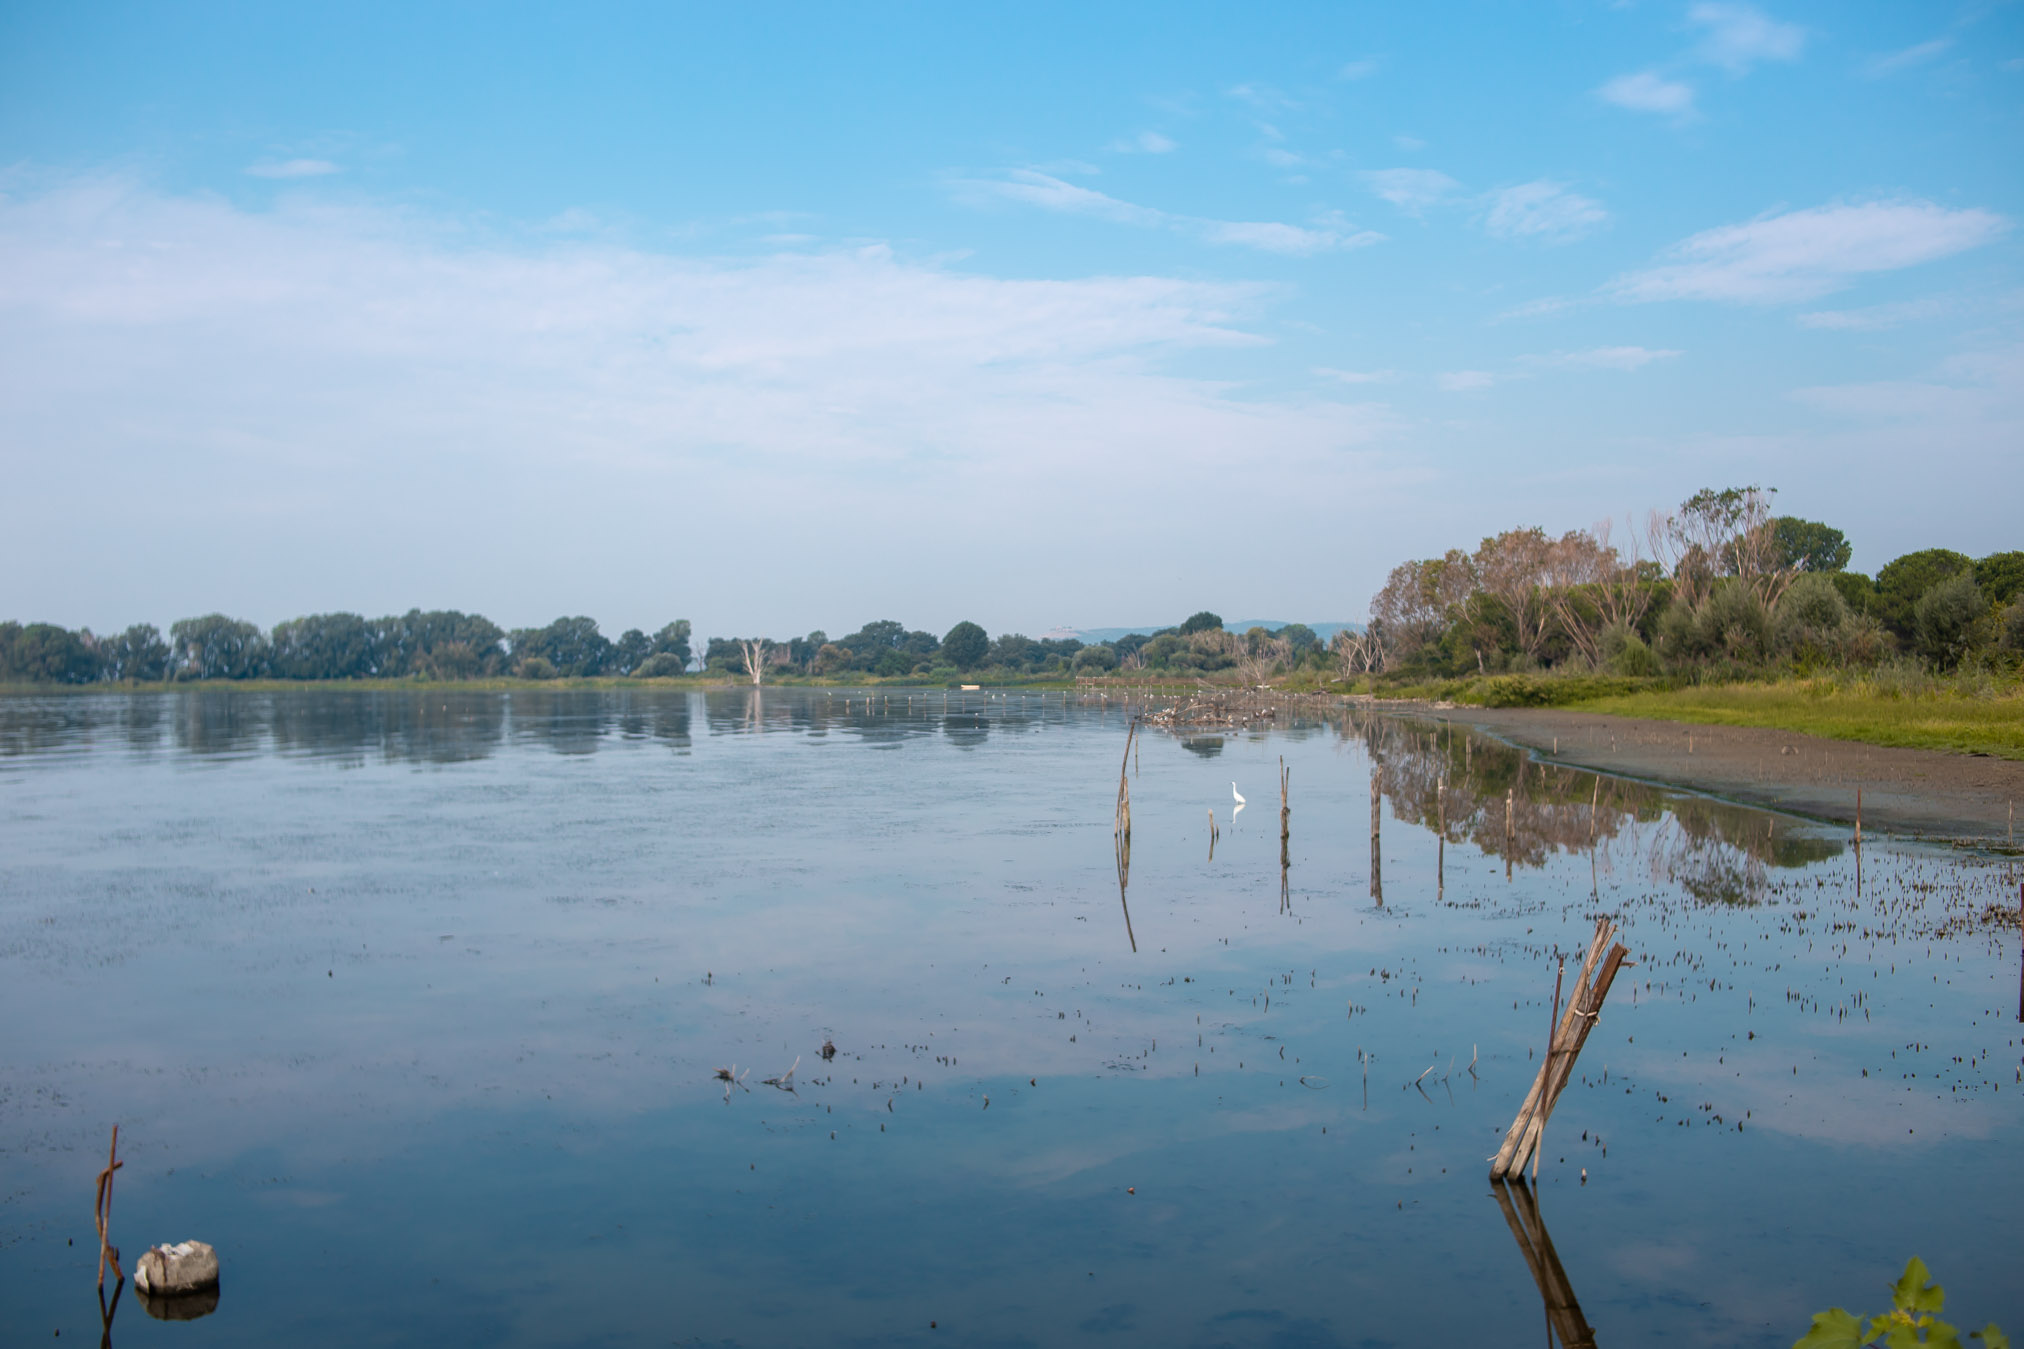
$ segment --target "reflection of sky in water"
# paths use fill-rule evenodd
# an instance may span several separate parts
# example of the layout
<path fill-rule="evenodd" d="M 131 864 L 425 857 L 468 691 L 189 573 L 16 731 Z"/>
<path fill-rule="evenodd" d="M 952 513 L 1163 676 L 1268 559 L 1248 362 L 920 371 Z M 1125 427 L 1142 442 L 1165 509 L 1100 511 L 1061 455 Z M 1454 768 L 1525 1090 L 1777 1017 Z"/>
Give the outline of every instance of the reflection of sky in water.
<path fill-rule="evenodd" d="M 1539 1295 L 1482 1176 L 1544 1041 L 1554 951 L 1581 947 L 1597 904 L 1619 911 L 1634 955 L 1548 1131 L 1540 1208 L 1600 1343 L 1789 1344 L 1819 1307 L 1860 1301 L 1918 1252 L 1965 1316 L 2024 1324 L 2024 1302 L 1999 1239 L 2023 1194 L 2015 931 L 1971 921 L 2007 894 L 2004 867 L 1898 845 L 1868 848 L 1859 899 L 1852 853 L 1801 822 L 1520 760 L 1497 744 L 1399 720 L 1144 739 L 1132 788 L 1131 954 L 1119 910 L 1110 828 L 1125 711 L 1046 698 L 803 692 L 227 694 L 0 700 L 0 1303 L 11 1333 L 94 1328 L 88 1196 L 110 1123 L 123 1125 L 114 1235 L 128 1249 L 194 1235 L 220 1248 L 226 1292 L 216 1316 L 174 1327 L 124 1309 L 118 1343 L 884 1342 L 1501 1343 L 1541 1333 Z M 1384 908 L 1368 897 L 1372 755 L 1385 790 Z M 1291 769 L 1290 914 L 1279 911 L 1278 757 Z M 795 1095 L 758 1085 L 800 1057 Z M 753 1071 L 727 1104 L 714 1067 Z M 1232 777 L 1253 806 L 1230 818 Z"/>

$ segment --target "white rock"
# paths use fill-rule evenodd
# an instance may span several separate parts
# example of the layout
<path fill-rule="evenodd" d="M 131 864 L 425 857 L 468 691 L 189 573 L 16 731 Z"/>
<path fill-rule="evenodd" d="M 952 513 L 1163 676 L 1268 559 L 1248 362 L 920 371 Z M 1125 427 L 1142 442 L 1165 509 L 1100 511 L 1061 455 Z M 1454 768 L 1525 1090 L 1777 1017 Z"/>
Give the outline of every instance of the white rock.
<path fill-rule="evenodd" d="M 172 1295 L 190 1292 L 216 1285 L 219 1280 L 219 1266 L 215 1251 L 210 1245 L 197 1241 L 184 1241 L 178 1243 L 153 1247 L 142 1255 L 135 1269 L 134 1282 L 137 1289 L 147 1293 Z"/>

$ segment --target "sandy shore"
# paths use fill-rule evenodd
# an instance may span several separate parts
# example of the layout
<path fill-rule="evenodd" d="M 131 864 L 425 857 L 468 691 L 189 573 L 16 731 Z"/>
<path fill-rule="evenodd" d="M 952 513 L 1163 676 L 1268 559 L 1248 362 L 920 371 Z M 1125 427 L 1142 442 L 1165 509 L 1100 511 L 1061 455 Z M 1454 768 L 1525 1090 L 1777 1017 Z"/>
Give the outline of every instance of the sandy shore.
<path fill-rule="evenodd" d="M 1552 709 L 1453 708 L 1428 708 L 1423 715 L 1468 724 L 1558 762 L 1678 786 L 1822 820 L 1853 824 L 1860 787 L 1864 827 L 1901 833 L 2000 842 L 2010 837 L 2013 807 L 2024 804 L 2024 762 L 1923 750 L 1881 747 L 1766 728 L 1730 727 L 1610 716 Z"/>

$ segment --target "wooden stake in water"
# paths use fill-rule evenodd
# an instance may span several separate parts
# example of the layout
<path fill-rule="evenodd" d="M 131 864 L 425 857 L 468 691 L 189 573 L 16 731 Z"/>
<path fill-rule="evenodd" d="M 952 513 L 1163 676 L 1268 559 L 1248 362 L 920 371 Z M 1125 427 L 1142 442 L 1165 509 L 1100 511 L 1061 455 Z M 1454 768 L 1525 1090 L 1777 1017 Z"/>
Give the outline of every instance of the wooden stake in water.
<path fill-rule="evenodd" d="M 1492 1163 L 1491 1179 L 1521 1179 L 1526 1161 L 1539 1155 L 1544 1126 L 1572 1074 L 1574 1062 L 1595 1024 L 1614 978 L 1629 953 L 1621 944 L 1611 945 L 1616 926 L 1606 917 L 1597 919 L 1596 932 L 1565 1010 L 1556 1020 L 1547 1056 Z"/>
<path fill-rule="evenodd" d="M 119 1285 L 125 1283 L 118 1249 L 110 1244 L 108 1235 L 114 1173 L 124 1165 L 117 1157 L 117 1141 L 118 1125 L 113 1125 L 107 1167 L 100 1172 L 97 1178 L 97 1195 L 95 1201 L 95 1221 L 100 1243 L 98 1270 L 98 1288 L 102 1294 L 106 1264 L 110 1263 Z"/>

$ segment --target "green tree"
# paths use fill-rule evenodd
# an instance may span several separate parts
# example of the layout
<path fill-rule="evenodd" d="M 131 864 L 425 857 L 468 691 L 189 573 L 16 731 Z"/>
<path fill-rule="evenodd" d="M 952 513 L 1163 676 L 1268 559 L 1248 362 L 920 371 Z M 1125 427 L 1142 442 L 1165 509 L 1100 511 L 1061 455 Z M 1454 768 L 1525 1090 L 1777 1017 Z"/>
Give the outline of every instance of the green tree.
<path fill-rule="evenodd" d="M 990 642 L 986 631 L 978 624 L 965 620 L 953 626 L 941 641 L 942 654 L 952 663 L 962 670 L 974 669 L 989 655 Z"/>
<path fill-rule="evenodd" d="M 380 672 L 378 632 L 359 615 L 347 613 L 309 615 L 277 624 L 269 636 L 268 673 L 283 679 L 349 679 L 370 677 Z"/>
<path fill-rule="evenodd" d="M 1940 668 L 1953 668 L 1976 642 L 1980 622 L 1988 612 L 1988 607 L 1971 573 L 1963 572 L 1950 577 L 1934 585 L 1921 596 L 1914 607 L 1913 625 L 1919 650 Z"/>
<path fill-rule="evenodd" d="M 1115 650 L 1107 645 L 1098 644 L 1085 647 L 1076 654 L 1073 661 L 1073 667 L 1078 672 L 1100 673 L 1115 670 L 1119 663 Z"/>
<path fill-rule="evenodd" d="M 1825 524 L 1787 516 L 1773 520 L 1773 537 L 1779 565 L 1809 572 L 1830 573 L 1842 571 L 1850 559 L 1852 549 L 1843 532 Z"/>
<path fill-rule="evenodd" d="M 1193 614 L 1182 623 L 1178 630 L 1181 636 L 1191 636 L 1199 632 L 1222 629 L 1223 621 L 1216 613 L 1204 610 Z"/>
<path fill-rule="evenodd" d="M 99 644 L 100 678 L 111 681 L 157 681 L 166 677 L 170 652 L 158 629 L 153 624 L 134 624 L 121 633 L 101 640 Z"/>
<path fill-rule="evenodd" d="M 49 623 L 9 624 L 0 630 L 0 680 L 41 683 L 89 683 L 99 678 L 99 658 L 88 632 L 77 633 Z"/>
<path fill-rule="evenodd" d="M 685 671 L 692 657 L 691 640 L 691 625 L 689 620 L 681 619 L 666 624 L 654 634 L 649 655 L 656 656 L 666 654 L 679 659 L 681 671 Z"/>
<path fill-rule="evenodd" d="M 2024 551 L 2006 551 L 1992 554 L 1977 561 L 1974 568 L 1975 580 L 1987 599 L 1998 605 L 2006 604 L 2024 590 Z"/>
<path fill-rule="evenodd" d="M 1971 559 L 1954 550 L 1935 548 L 1907 554 L 1886 565 L 1877 575 L 1877 617 L 1901 638 L 1916 639 L 1914 608 L 1925 593 L 1943 581 L 1963 573 L 1971 573 L 1974 565 Z"/>
<path fill-rule="evenodd" d="M 263 632 L 252 623 L 216 613 L 178 621 L 171 625 L 170 636 L 174 674 L 178 679 L 251 679 L 267 672 L 267 644 Z"/>
<path fill-rule="evenodd" d="M 613 646 L 610 667 L 615 674 L 626 675 L 634 673 L 651 653 L 651 641 L 639 628 L 627 629 Z"/>
<path fill-rule="evenodd" d="M 558 618 L 544 628 L 514 630 L 511 641 L 515 663 L 531 658 L 540 658 L 550 663 L 560 675 L 575 677 L 595 676 L 604 673 L 611 662 L 613 649 L 610 641 L 602 636 L 595 621 L 586 616 Z"/>

